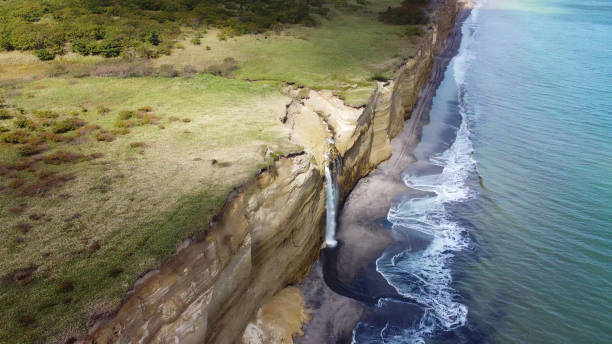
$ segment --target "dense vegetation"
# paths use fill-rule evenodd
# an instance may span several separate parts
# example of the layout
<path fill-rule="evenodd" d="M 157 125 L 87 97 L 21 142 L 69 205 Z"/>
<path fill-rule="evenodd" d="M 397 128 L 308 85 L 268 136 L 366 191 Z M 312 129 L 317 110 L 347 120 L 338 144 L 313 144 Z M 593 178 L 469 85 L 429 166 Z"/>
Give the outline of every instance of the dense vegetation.
<path fill-rule="evenodd" d="M 426 24 L 428 20 L 427 14 L 425 10 L 431 0 L 406 0 L 398 7 L 390 7 L 379 15 L 379 19 L 387 23 L 398 25 L 419 25 Z"/>
<path fill-rule="evenodd" d="M 326 13 L 322 0 L 86 0 L 82 1 L 72 0 L 9 0 L 0 2 L 0 50 L 35 50 L 36 55 L 42 60 L 51 60 L 57 54 L 63 54 L 66 43 L 71 43 L 71 50 L 83 55 L 100 55 L 106 57 L 114 57 L 124 54 L 134 54 L 144 57 L 155 57 L 161 54 L 170 54 L 173 40 L 180 32 L 181 25 L 203 30 L 208 25 L 223 28 L 223 37 L 227 36 L 266 31 L 287 23 L 314 25 L 313 13 Z"/>

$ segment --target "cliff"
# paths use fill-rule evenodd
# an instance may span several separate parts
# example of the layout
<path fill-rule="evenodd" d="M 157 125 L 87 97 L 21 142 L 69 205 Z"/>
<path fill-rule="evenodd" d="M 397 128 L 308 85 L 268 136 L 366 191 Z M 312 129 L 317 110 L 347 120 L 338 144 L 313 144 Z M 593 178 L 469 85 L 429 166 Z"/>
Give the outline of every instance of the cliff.
<path fill-rule="evenodd" d="M 292 140 L 305 148 L 304 154 L 281 158 L 269 169 L 263 172 L 233 195 L 206 235 L 186 242 L 158 270 L 148 273 L 136 282 L 113 317 L 92 322 L 89 342 L 100 343 L 121 342 L 163 343 L 168 342 L 193 343 L 233 343 L 240 340 L 247 324 L 261 314 L 260 308 L 287 286 L 299 283 L 308 273 L 318 257 L 325 230 L 325 182 L 323 167 L 328 135 L 323 119 L 329 124 L 335 136 L 335 149 L 343 161 L 338 176 L 341 197 L 345 197 L 357 182 L 391 155 L 391 138 L 400 133 L 418 98 L 422 87 L 429 78 L 435 56 L 443 47 L 460 7 L 457 0 L 439 0 L 435 7 L 431 27 L 423 36 L 419 53 L 406 61 L 398 70 L 394 81 L 379 83 L 366 108 L 357 109 L 347 106 L 330 92 L 309 90 L 304 97 L 305 91 L 289 88 L 285 91 L 295 98 L 287 108 L 285 125 L 291 129 Z M 260 330 L 257 337 L 250 336 L 249 342 L 272 342 L 280 340 Z"/>

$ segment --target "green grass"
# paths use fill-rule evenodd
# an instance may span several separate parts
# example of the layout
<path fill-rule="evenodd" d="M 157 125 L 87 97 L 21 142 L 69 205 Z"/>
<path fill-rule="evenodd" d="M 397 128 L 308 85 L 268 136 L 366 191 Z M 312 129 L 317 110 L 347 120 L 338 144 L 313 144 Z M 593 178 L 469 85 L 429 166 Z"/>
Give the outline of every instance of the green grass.
<path fill-rule="evenodd" d="M 377 11 L 387 5 L 397 5 L 401 1 L 372 1 L 367 10 L 345 13 L 336 12 L 331 16 L 331 20 L 322 20 L 320 25 L 316 27 L 293 26 L 279 34 L 242 36 L 222 41 L 218 39 L 216 30 L 211 30 L 201 38 L 201 45 L 188 44 L 189 34 L 185 36 L 184 49 L 175 50 L 171 56 L 165 56 L 155 61 L 157 64 L 192 65 L 202 69 L 214 64 L 219 64 L 226 56 L 238 60 L 239 68 L 234 74 L 236 78 L 244 79 L 294 82 L 300 85 L 315 89 L 330 89 L 346 99 L 348 103 L 355 105 L 363 105 L 368 99 L 373 89 L 372 77 L 376 75 L 392 76 L 395 69 L 405 58 L 416 54 L 417 35 L 404 35 L 411 26 L 389 25 L 376 20 Z"/>
<path fill-rule="evenodd" d="M 390 77 L 403 59 L 416 53 L 416 26 L 385 25 L 376 19 L 377 13 L 397 4 L 402 0 L 371 0 L 367 5 L 344 11 L 333 10 L 317 27 L 289 26 L 283 32 L 218 39 L 219 30 L 211 29 L 200 38 L 201 45 L 190 44 L 195 32 L 184 31 L 180 44 L 185 48 L 173 50 L 172 55 L 143 63 L 156 66 L 171 65 L 182 71 L 186 65 L 201 72 L 231 57 L 239 64 L 230 79 L 201 73 L 191 78 L 142 77 L 134 78 L 71 78 L 107 64 L 125 64 L 124 60 L 68 54 L 50 63 L 37 61 L 33 56 L 16 52 L 0 53 L 0 93 L 13 105 L 24 109 L 27 118 L 41 125 L 43 120 L 61 122 L 75 113 L 88 125 L 100 126 L 75 143 L 46 141 L 47 148 L 42 157 L 65 152 L 85 156 L 102 153 L 102 158 L 49 165 L 41 161 L 16 174 L 27 183 L 35 182 L 41 173 L 56 172 L 75 176 L 64 185 L 53 189 L 44 197 L 18 197 L 6 183 L 18 177 L 3 178 L 0 202 L 0 278 L 18 269 L 37 266 L 29 283 L 0 282 L 0 343 L 44 342 L 59 334 L 83 331 L 88 315 L 115 308 L 128 288 L 142 272 L 158 267 L 184 238 L 207 229 L 205 225 L 220 208 L 232 188 L 247 181 L 255 171 L 279 156 L 299 149 L 288 140 L 288 134 L 279 121 L 289 100 L 280 90 L 286 81 L 314 89 L 330 89 L 354 106 L 365 105 L 372 92 L 375 78 Z M 157 122 L 130 127 L 127 134 L 118 133 L 131 121 L 139 121 L 133 116 L 119 117 L 121 111 L 133 111 L 148 106 Z M 0 163 L 22 162 L 21 145 L 0 143 Z M 37 110 L 50 110 L 60 113 L 60 118 L 38 118 L 32 114 Z M 13 119 L 0 120 L 0 125 L 15 131 Z M 109 142 L 96 140 L 96 134 L 107 137 Z"/>
<path fill-rule="evenodd" d="M 83 331 L 88 314 L 116 307 L 128 288 L 142 272 L 159 266 L 160 262 L 171 254 L 181 240 L 195 233 L 205 231 L 212 216 L 217 213 L 232 188 L 245 182 L 267 161 L 263 154 L 267 150 L 287 153 L 300 149 L 289 142 L 279 119 L 284 113 L 288 98 L 281 93 L 277 83 L 261 82 L 252 83 L 206 75 L 190 78 L 116 78 L 48 79 L 22 84 L 18 95 L 8 99 L 12 104 L 23 108 L 33 121 L 41 120 L 30 114 L 37 110 L 52 110 L 61 114 L 59 121 L 79 111 L 78 118 L 101 128 L 90 133 L 87 140 L 78 144 L 47 142 L 49 149 L 42 156 L 52 155 L 60 151 L 84 154 L 103 153 L 104 157 L 94 160 L 51 165 L 40 162 L 34 165 L 35 172 L 19 171 L 25 181 L 33 181 L 44 170 L 75 174 L 75 178 L 45 197 L 19 197 L 7 188 L 0 199 L 0 216 L 3 220 L 0 247 L 0 277 L 6 276 L 15 270 L 33 265 L 37 268 L 28 284 L 0 282 L 0 342 L 15 343 L 41 342 L 72 328 Z M 155 124 L 132 127 L 129 134 L 119 135 L 111 142 L 98 142 L 94 135 L 101 130 L 114 130 L 121 110 L 135 110 L 149 106 L 164 129 Z M 0 144 L 0 162 L 11 163 L 19 160 L 18 145 Z M 72 283 L 73 291 L 57 291 L 66 280 Z M 24 224 L 32 227 L 26 234 L 18 230 Z M 12 120 L 1 120 L 0 124 L 13 128 Z M 110 108 L 108 113 L 97 113 L 100 106 Z M 22 204 L 23 213 L 15 213 L 14 208 Z"/>

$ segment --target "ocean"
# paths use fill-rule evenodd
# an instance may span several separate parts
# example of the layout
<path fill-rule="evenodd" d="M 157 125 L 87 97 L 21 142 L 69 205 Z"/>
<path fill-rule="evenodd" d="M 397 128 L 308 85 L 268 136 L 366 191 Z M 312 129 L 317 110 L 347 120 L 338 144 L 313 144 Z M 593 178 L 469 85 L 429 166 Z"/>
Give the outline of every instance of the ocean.
<path fill-rule="evenodd" d="M 372 315 L 358 324 L 353 331 L 353 343 L 612 343 L 612 0 L 489 0 L 480 2 L 463 25 L 463 40 L 458 54 L 450 64 L 433 101 L 429 124 L 424 127 L 421 141 L 414 153 L 417 160 L 402 176 L 403 183 L 417 191 L 395 201 L 387 217 L 395 242 L 376 260 L 376 269 L 401 297 L 381 298 L 374 307 Z"/>

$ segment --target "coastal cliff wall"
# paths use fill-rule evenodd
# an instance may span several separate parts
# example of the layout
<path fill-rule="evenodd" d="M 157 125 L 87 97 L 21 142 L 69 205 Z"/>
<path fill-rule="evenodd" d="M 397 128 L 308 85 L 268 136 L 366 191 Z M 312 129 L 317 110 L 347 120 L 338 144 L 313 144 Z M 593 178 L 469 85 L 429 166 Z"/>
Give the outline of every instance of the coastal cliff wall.
<path fill-rule="evenodd" d="M 436 3 L 431 27 L 423 36 L 419 53 L 406 61 L 398 70 L 395 80 L 379 84 L 368 105 L 361 109 L 350 108 L 328 91 L 309 91 L 306 97 L 298 97 L 299 90 L 290 88 L 285 91 L 295 97 L 287 109 L 285 123 L 291 130 L 293 140 L 304 147 L 304 154 L 281 158 L 268 170 L 263 172 L 233 195 L 206 235 L 201 238 L 187 241 L 157 270 L 149 273 L 136 282 L 113 317 L 92 323 L 89 341 L 95 343 L 165 343 L 169 342 L 192 343 L 233 343 L 241 340 L 245 327 L 261 314 L 261 307 L 287 286 L 299 283 L 307 274 L 318 257 L 325 232 L 325 179 L 323 171 L 328 134 L 322 120 L 329 124 L 335 136 L 335 152 L 341 156 L 343 163 L 338 175 L 341 198 L 345 197 L 357 182 L 391 155 L 390 139 L 400 132 L 430 74 L 436 53 L 440 51 L 452 28 L 460 6 L 457 0 L 441 0 Z M 278 338 L 262 330 L 249 337 L 249 342 L 281 342 Z"/>

